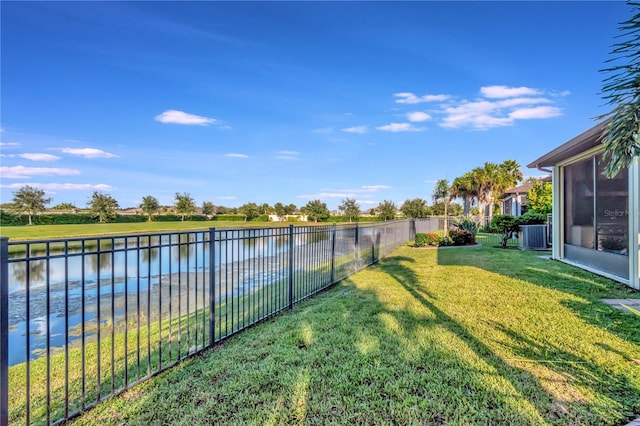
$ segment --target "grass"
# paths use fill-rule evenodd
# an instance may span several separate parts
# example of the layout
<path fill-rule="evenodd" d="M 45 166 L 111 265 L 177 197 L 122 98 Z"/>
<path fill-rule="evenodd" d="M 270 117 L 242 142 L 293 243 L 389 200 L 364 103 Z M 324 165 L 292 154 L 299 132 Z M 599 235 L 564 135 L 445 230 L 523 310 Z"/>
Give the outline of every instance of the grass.
<path fill-rule="evenodd" d="M 610 281 L 560 263 L 544 260 L 532 252 L 486 248 L 461 248 L 446 250 L 421 250 L 403 247 L 387 258 L 289 311 L 250 329 L 132 389 L 101 404 L 78 419 L 76 424 L 174 424 L 178 425 L 245 424 L 413 424 L 622 425 L 640 415 L 640 317 L 600 303 L 597 299 L 638 297 L 638 293 Z"/>
<path fill-rule="evenodd" d="M 118 235 L 138 233 L 151 233 L 177 231 L 204 230 L 213 227 L 218 229 L 229 228 L 239 228 L 248 227 L 257 228 L 283 226 L 288 226 L 292 223 L 266 222 L 211 221 L 187 221 L 183 222 L 152 222 L 130 223 L 102 223 L 90 224 L 56 225 L 12 226 L 2 227 L 0 234 L 5 237 L 9 237 L 11 241 L 35 240 L 57 238 L 68 238 L 97 236 Z"/>

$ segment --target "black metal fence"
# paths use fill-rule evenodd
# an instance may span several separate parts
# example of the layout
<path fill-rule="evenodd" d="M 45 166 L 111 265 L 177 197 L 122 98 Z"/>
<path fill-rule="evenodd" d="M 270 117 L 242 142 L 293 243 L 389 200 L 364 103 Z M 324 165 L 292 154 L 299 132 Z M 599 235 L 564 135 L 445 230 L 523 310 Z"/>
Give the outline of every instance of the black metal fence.
<path fill-rule="evenodd" d="M 115 395 L 232 335 L 293 305 L 374 262 L 415 237 L 416 227 L 427 226 L 425 221 L 402 220 L 382 223 L 276 228 L 190 231 L 153 234 L 15 242 L 0 238 L 0 426 L 11 424 L 55 424 L 75 416 L 106 398 Z"/>

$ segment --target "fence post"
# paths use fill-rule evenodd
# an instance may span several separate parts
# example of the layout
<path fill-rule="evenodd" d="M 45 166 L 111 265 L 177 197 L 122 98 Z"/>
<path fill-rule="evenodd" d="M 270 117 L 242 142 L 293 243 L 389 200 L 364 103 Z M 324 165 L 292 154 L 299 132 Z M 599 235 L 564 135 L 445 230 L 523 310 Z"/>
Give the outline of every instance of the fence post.
<path fill-rule="evenodd" d="M 294 257 L 293 254 L 294 246 L 294 242 L 293 238 L 294 236 L 293 227 L 292 223 L 289 228 L 289 309 L 293 309 L 294 301 L 294 296 L 293 273 L 293 261 Z"/>
<path fill-rule="evenodd" d="M 354 272 L 357 272 L 359 269 L 359 224 L 360 223 L 356 222 L 355 229 L 355 238 L 354 245 L 355 251 L 354 249 L 355 254 L 354 265 Z"/>
<path fill-rule="evenodd" d="M 8 290 L 8 245 L 9 239 L 6 237 L 0 237 L 0 426 L 7 426 L 9 422 L 8 415 Z"/>
<path fill-rule="evenodd" d="M 209 341 L 210 339 L 209 346 L 213 345 L 215 341 L 215 228 L 211 228 L 209 228 Z"/>
<path fill-rule="evenodd" d="M 374 231 L 371 236 L 371 245 L 372 249 L 371 264 L 374 264 L 376 260 L 375 255 L 375 241 L 374 239 L 375 231 L 377 231 L 377 229 L 373 227 L 371 229 L 375 230 Z M 379 232 L 378 235 L 379 237 Z"/>
<path fill-rule="evenodd" d="M 331 258 L 331 267 L 330 284 L 333 284 L 335 281 L 335 257 L 336 235 L 336 223 L 333 224 L 332 233 Z"/>

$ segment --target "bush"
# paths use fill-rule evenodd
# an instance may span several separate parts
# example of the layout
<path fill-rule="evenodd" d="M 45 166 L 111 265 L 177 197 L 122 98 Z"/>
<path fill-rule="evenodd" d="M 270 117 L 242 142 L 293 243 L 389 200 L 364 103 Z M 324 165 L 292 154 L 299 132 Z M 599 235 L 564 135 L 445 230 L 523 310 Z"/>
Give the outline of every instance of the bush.
<path fill-rule="evenodd" d="M 517 225 L 527 225 L 542 224 L 546 223 L 547 218 L 545 214 L 542 214 L 532 210 L 530 210 L 521 216 L 517 218 Z"/>
<path fill-rule="evenodd" d="M 514 233 L 519 230 L 519 222 L 518 218 L 508 215 L 495 215 L 492 219 L 491 223 L 491 227 L 495 229 L 502 234 L 502 247 L 506 248 L 508 239 L 512 237 Z"/>
<path fill-rule="evenodd" d="M 117 215 L 116 218 L 115 222 L 118 223 L 139 223 L 148 221 L 148 217 L 140 215 Z M 155 216 L 153 219 L 155 220 Z"/>
<path fill-rule="evenodd" d="M 28 220 L 27 216 L 23 216 L 16 214 L 11 213 L 0 209 L 0 226 L 19 226 L 28 224 Z"/>
<path fill-rule="evenodd" d="M 220 221 L 243 221 L 245 220 L 245 216 L 241 215 L 225 214 L 227 215 L 216 215 L 213 219 L 213 220 Z"/>
<path fill-rule="evenodd" d="M 457 229 L 453 229 L 449 231 L 449 237 L 451 240 L 452 244 L 457 246 L 462 245 L 475 244 L 475 238 L 474 234 L 470 231 L 458 228 Z"/>
<path fill-rule="evenodd" d="M 265 214 L 264 214 L 250 220 L 253 222 L 269 222 L 269 215 Z"/>
<path fill-rule="evenodd" d="M 470 216 L 465 216 L 463 217 L 454 219 L 452 226 L 455 228 L 465 230 L 470 232 L 473 236 L 473 240 L 475 243 L 475 237 L 479 229 L 478 223 Z"/>
<path fill-rule="evenodd" d="M 427 245 L 434 246 L 439 246 L 444 245 L 446 241 L 444 237 L 438 233 L 436 232 L 431 232 L 426 234 L 426 241 Z"/>
<path fill-rule="evenodd" d="M 426 244 L 427 246 L 427 234 L 425 233 L 416 233 L 415 240 L 415 247 L 424 247 Z"/>

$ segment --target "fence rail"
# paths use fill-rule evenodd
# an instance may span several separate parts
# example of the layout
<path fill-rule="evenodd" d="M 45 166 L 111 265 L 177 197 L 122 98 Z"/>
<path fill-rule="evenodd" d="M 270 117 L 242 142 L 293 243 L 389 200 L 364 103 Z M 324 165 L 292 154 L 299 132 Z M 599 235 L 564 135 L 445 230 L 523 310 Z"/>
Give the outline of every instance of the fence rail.
<path fill-rule="evenodd" d="M 11 424 L 56 424 L 76 416 L 104 399 L 118 394 L 224 339 L 301 301 L 373 263 L 415 237 L 416 229 L 437 226 L 426 220 L 404 220 L 379 223 L 251 229 L 210 230 L 136 235 L 12 242 L 3 237 L 0 241 L 0 426 Z"/>

